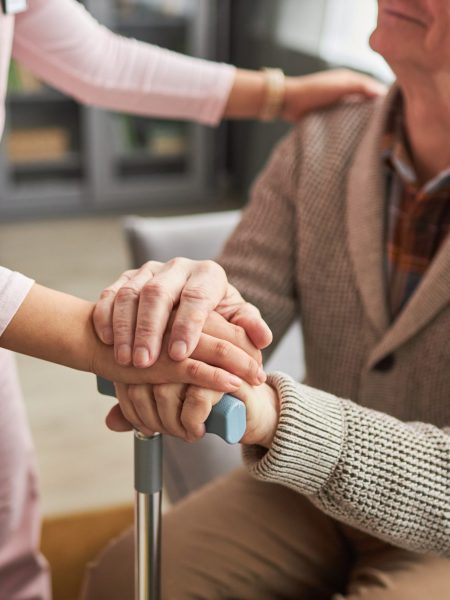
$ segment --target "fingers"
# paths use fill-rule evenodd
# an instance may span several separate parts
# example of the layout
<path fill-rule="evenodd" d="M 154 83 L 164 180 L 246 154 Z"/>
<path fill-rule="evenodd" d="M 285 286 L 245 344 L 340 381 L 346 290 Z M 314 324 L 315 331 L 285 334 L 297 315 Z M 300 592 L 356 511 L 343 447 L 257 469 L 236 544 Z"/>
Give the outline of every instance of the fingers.
<path fill-rule="evenodd" d="M 243 303 L 238 309 L 232 318 L 232 322 L 243 329 L 247 334 L 253 344 L 259 349 L 263 349 L 270 345 L 273 339 L 273 336 L 271 330 L 262 318 L 259 310 L 254 306 L 248 303 Z"/>
<path fill-rule="evenodd" d="M 100 296 L 100 298 L 95 307 L 93 314 L 93 319 L 95 330 L 98 336 L 105 344 L 112 345 L 114 342 L 114 337 L 112 323 L 112 318 L 115 298 L 119 289 L 129 281 L 136 272 L 135 270 L 129 270 L 122 274 L 120 278 L 111 285 L 104 289 Z"/>
<path fill-rule="evenodd" d="M 181 360 L 191 355 L 198 342 L 205 323 L 209 315 L 224 297 L 227 289 L 227 279 L 224 271 L 218 264 L 211 261 L 201 261 L 194 264 L 189 277 L 181 293 L 180 301 L 171 331 L 169 346 L 169 355 L 174 360 Z"/>
<path fill-rule="evenodd" d="M 283 116 L 289 120 L 297 120 L 310 111 L 333 105 L 347 96 L 361 95 L 368 97 L 375 97 L 386 93 L 386 86 L 365 75 L 360 74 L 347 69 L 339 69 L 331 71 L 320 72 L 300 77 L 288 77 L 286 83 L 286 101 Z"/>
<path fill-rule="evenodd" d="M 255 344 L 251 341 L 243 327 L 228 321 L 218 313 L 214 311 L 209 315 L 202 332 L 219 339 L 225 340 L 240 348 L 245 351 L 248 355 L 252 357 L 260 364 L 262 363 L 262 356 L 261 351 L 256 348 Z"/>
<path fill-rule="evenodd" d="M 188 441 L 195 441 L 202 438 L 205 432 L 205 423 L 214 405 L 222 398 L 223 394 L 215 391 L 197 387 L 198 386 L 188 386 L 186 392 L 180 416 L 180 420 L 186 432 Z"/>
<path fill-rule="evenodd" d="M 189 276 L 192 262 L 186 259 L 178 258 L 163 265 L 160 271 L 151 278 L 141 287 L 134 342 L 133 355 L 133 365 L 140 368 L 151 366 L 158 358 L 161 351 L 162 341 L 173 309 L 179 298 Z"/>
<path fill-rule="evenodd" d="M 197 344 L 204 324 L 208 316 L 222 298 L 226 288 L 226 276 L 220 266 L 210 261 L 193 261 L 182 258 L 176 258 L 163 265 L 151 261 L 132 274 L 129 278 L 115 294 L 113 317 L 113 329 L 116 361 L 125 367 L 132 363 L 135 367 L 144 368 L 153 365 L 160 356 L 163 337 L 168 325 L 173 308 L 179 303 L 173 326 L 169 348 L 169 354 L 173 360 L 181 360 L 190 355 Z"/>
<path fill-rule="evenodd" d="M 241 378 L 253 385 L 258 385 L 262 383 L 266 380 L 266 376 L 258 361 L 253 358 L 244 351 L 225 340 L 213 337 L 202 333 L 199 343 L 193 353 L 192 358 L 220 368 Z"/>
<path fill-rule="evenodd" d="M 260 349 L 267 347 L 272 341 L 272 334 L 270 329 L 262 318 L 259 310 L 254 306 L 244 300 L 236 288 L 232 285 L 228 285 L 227 290 L 227 295 L 217 307 L 217 312 L 228 321 L 242 327 L 253 345 Z"/>
<path fill-rule="evenodd" d="M 153 390 L 158 414 L 164 429 L 164 433 L 183 439 L 187 439 L 187 433 L 182 424 L 180 419 L 186 387 L 184 384 L 168 384 L 166 385 L 156 385 Z"/>
<path fill-rule="evenodd" d="M 214 405 L 218 403 L 223 396 L 222 392 L 207 389 L 196 386 L 186 386 L 182 384 L 140 385 L 130 385 L 116 384 L 116 388 L 119 404 L 113 407 L 107 416 L 106 421 L 108 427 L 114 431 L 127 431 L 134 427 L 145 435 L 152 435 L 156 432 L 174 436 L 187 441 L 192 442 L 202 438 L 205 432 L 205 423 Z M 252 389 L 244 383 L 238 394 L 242 399 L 246 399 L 246 390 Z"/>
<path fill-rule="evenodd" d="M 167 380 L 197 385 L 201 387 L 218 391 L 232 393 L 238 389 L 242 384 L 242 379 L 235 375 L 218 367 L 207 364 L 199 360 L 189 358 L 179 364 L 179 368 L 172 372 L 171 376 Z"/>
<path fill-rule="evenodd" d="M 271 339 L 271 333 L 257 309 L 244 301 L 235 289 L 228 285 L 223 268 L 211 261 L 194 261 L 178 258 L 163 264 L 152 261 L 137 270 L 128 271 L 104 291 L 94 311 L 94 323 L 98 335 L 107 344 L 114 342 L 115 360 L 120 366 L 151 367 L 161 355 L 162 341 L 170 320 L 174 306 L 178 303 L 178 308 L 173 319 L 168 346 L 168 352 L 171 359 L 178 362 L 191 355 L 198 344 L 204 327 L 218 337 L 223 337 L 226 343 L 208 344 L 213 353 L 211 360 L 203 342 L 201 354 L 197 353 L 194 362 L 189 362 L 186 366 L 191 375 L 187 382 L 231 392 L 239 382 L 220 370 L 198 365 L 199 357 L 217 367 L 243 377 L 256 385 L 265 379 L 254 363 L 262 363 L 261 355 L 258 349 L 267 346 Z M 226 323 L 213 313 L 215 308 L 226 296 L 228 305 L 224 312 L 233 317 L 233 323 Z M 230 343 L 239 346 L 250 358 L 229 348 Z"/>
<path fill-rule="evenodd" d="M 344 87 L 343 91 L 345 94 L 350 93 L 359 93 L 369 97 L 375 97 L 386 93 L 386 86 L 380 82 L 366 75 L 355 73 L 345 69 L 336 71 L 337 76 L 341 78 Z"/>
<path fill-rule="evenodd" d="M 195 386 L 187 386 L 168 384 L 154 386 L 153 391 L 156 400 L 157 410 L 163 426 L 162 432 L 192 442 L 201 439 L 205 432 L 205 422 L 209 416 L 212 408 L 224 395 L 220 392 L 206 389 Z"/>
<path fill-rule="evenodd" d="M 206 319 L 225 295 L 227 282 L 223 268 L 211 261 L 193 261 L 181 258 L 176 258 L 163 265 L 152 260 L 138 270 L 128 271 L 104 291 L 94 311 L 94 322 L 96 331 L 102 341 L 109 344 L 114 342 L 116 362 L 123 366 L 133 365 L 140 368 L 148 367 L 154 364 L 160 355 L 163 336 L 165 332 L 174 306 L 179 303 L 177 313 L 173 324 L 169 350 L 172 360 L 182 360 L 190 355 L 197 344 Z"/>
<path fill-rule="evenodd" d="M 123 416 L 133 427 L 145 435 L 151 436 L 157 431 L 161 424 L 153 405 L 153 396 L 151 386 L 145 385 L 128 385 L 117 383 L 115 384 L 117 396 Z"/>
<path fill-rule="evenodd" d="M 116 384 L 116 390 L 119 402 L 109 413 L 106 420 L 108 426 L 115 431 L 126 431 L 133 427 L 145 435 L 151 435 L 155 432 L 171 435 L 187 441 L 194 441 L 201 438 L 205 431 L 204 423 L 210 414 L 212 406 L 220 400 L 222 393 L 204 389 L 193 386 L 188 387 L 183 384 L 139 385 L 126 386 L 121 384 Z"/>

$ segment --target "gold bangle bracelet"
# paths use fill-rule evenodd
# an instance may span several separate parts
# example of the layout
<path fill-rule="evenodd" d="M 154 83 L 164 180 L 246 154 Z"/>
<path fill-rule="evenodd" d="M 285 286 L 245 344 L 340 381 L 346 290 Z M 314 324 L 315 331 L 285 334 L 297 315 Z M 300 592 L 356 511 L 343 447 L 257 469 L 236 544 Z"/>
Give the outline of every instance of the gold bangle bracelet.
<path fill-rule="evenodd" d="M 276 68 L 263 68 L 266 80 L 266 95 L 264 104 L 260 114 L 260 119 L 264 121 L 272 121 L 280 116 L 285 100 L 285 91 L 286 85 L 284 72 L 280 69 Z"/>

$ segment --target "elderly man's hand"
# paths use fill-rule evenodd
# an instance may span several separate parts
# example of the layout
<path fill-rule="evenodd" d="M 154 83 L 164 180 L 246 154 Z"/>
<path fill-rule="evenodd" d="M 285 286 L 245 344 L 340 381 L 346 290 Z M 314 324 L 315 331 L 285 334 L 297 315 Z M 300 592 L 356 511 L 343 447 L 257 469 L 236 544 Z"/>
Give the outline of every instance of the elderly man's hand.
<path fill-rule="evenodd" d="M 190 357 L 197 345 L 208 316 L 215 310 L 230 322 L 242 328 L 256 348 L 261 349 L 270 344 L 272 337 L 270 330 L 255 307 L 244 301 L 236 289 L 228 283 L 224 270 L 214 261 L 197 261 L 181 258 L 177 258 L 165 263 L 151 261 L 143 265 L 140 269 L 127 271 L 114 283 L 103 291 L 94 311 L 94 325 L 98 336 L 105 344 L 114 345 L 116 361 L 123 366 L 148 367 L 154 364 L 160 355 L 163 337 L 167 329 L 172 312 L 175 308 L 175 315 L 168 342 L 169 357 L 177 361 Z"/>
<path fill-rule="evenodd" d="M 116 384 L 116 388 L 119 404 L 113 407 L 106 418 L 107 426 L 114 431 L 126 431 L 134 427 L 146 435 L 151 435 L 156 432 L 171 435 L 190 442 L 200 439 L 206 433 L 204 424 L 213 407 L 222 398 L 222 393 L 198 387 L 175 384 L 155 385 L 130 385 Z M 266 383 L 255 388 L 244 383 L 233 395 L 245 402 L 247 419 L 246 431 L 241 441 L 244 444 L 256 444 L 270 448 L 278 425 L 279 413 L 279 400 L 276 391 Z"/>

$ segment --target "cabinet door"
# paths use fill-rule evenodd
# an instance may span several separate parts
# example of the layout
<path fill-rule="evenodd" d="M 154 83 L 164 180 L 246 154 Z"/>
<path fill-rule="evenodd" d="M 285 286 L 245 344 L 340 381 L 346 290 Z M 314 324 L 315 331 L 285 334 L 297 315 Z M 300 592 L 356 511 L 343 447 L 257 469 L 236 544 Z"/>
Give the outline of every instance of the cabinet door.
<path fill-rule="evenodd" d="M 89 129 L 91 155 L 89 162 L 96 206 L 126 206 L 132 204 L 146 206 L 165 205 L 172 202 L 179 205 L 205 194 L 211 162 L 212 133 L 203 127 L 186 122 L 111 113 L 94 109 L 89 115 L 90 123 Z M 211 29 L 214 25 L 216 2 L 212 0 L 92 0 L 87 4 L 98 20 L 120 34 L 189 55 L 208 58 L 212 57 L 214 42 L 211 35 Z"/>

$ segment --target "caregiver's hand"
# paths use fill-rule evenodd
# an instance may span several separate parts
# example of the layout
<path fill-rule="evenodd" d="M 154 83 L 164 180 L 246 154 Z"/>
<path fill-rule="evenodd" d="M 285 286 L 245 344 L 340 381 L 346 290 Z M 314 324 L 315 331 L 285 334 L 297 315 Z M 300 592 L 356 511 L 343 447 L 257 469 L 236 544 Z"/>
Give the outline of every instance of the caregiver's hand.
<path fill-rule="evenodd" d="M 262 361 L 261 352 L 255 348 L 241 329 L 237 331 L 235 326 L 229 323 L 217 313 L 212 313 L 208 317 L 198 343 L 190 357 L 181 361 L 173 361 L 168 354 L 168 333 L 163 338 L 162 350 L 158 359 L 151 367 L 144 369 L 119 366 L 113 359 L 113 350 L 99 341 L 92 371 L 114 381 L 129 383 L 165 383 L 172 382 L 195 383 L 199 385 L 210 385 L 214 389 L 224 391 L 234 391 L 242 384 L 242 380 L 258 385 L 265 381 L 266 377 L 261 365 Z"/>
<path fill-rule="evenodd" d="M 161 385 L 130 385 L 116 384 L 116 388 L 119 404 L 113 407 L 107 416 L 106 421 L 108 427 L 114 431 L 125 431 L 134 427 L 146 435 L 151 435 L 155 432 L 167 434 L 192 442 L 201 438 L 205 432 L 204 423 L 208 417 L 212 408 L 222 397 L 221 393 L 199 387 L 173 384 Z M 278 424 L 279 414 L 279 402 L 277 392 L 267 384 L 255 387 L 244 384 L 232 394 L 246 403 L 247 419 L 246 432 L 240 443 L 245 444 L 257 444 L 270 449 Z"/>
<path fill-rule="evenodd" d="M 348 96 L 355 95 L 365 98 L 375 97 L 386 93 L 386 87 L 382 84 L 368 76 L 345 69 L 337 69 L 299 77 L 287 77 L 284 108 L 281 116 L 287 120 L 293 122 L 297 121 L 310 111 L 315 110 L 331 105 Z"/>
<path fill-rule="evenodd" d="M 153 365 L 160 355 L 163 337 L 166 331 L 172 311 L 176 311 L 168 342 L 168 353 L 172 359 L 178 361 L 189 357 L 197 345 L 208 316 L 215 310 L 234 325 L 237 339 L 241 339 L 243 329 L 256 348 L 261 349 L 269 345 L 272 339 L 271 331 L 262 319 L 258 309 L 245 301 L 236 289 L 228 283 L 226 275 L 221 266 L 211 260 L 195 261 L 183 258 L 176 258 L 166 263 L 149 261 L 139 269 L 127 271 L 114 283 L 103 291 L 94 311 L 94 324 L 98 336 L 105 344 L 114 345 L 116 361 L 121 365 L 143 368 Z"/>
<path fill-rule="evenodd" d="M 237 346 L 236 328 L 215 312 L 210 316 L 192 358 L 176 362 L 168 357 L 166 342 L 161 356 L 151 368 L 141 369 L 119 366 L 115 360 L 113 348 L 102 343 L 94 331 L 92 314 L 95 305 L 84 300 L 34 284 L 0 338 L 0 346 L 21 353 L 84 371 L 92 372 L 114 381 L 130 384 L 178 382 L 193 383 L 224 392 L 234 392 L 242 383 L 240 376 L 251 382 L 258 383 L 266 378 L 260 369 L 261 355 L 244 336 L 240 338 L 241 348 Z"/>

